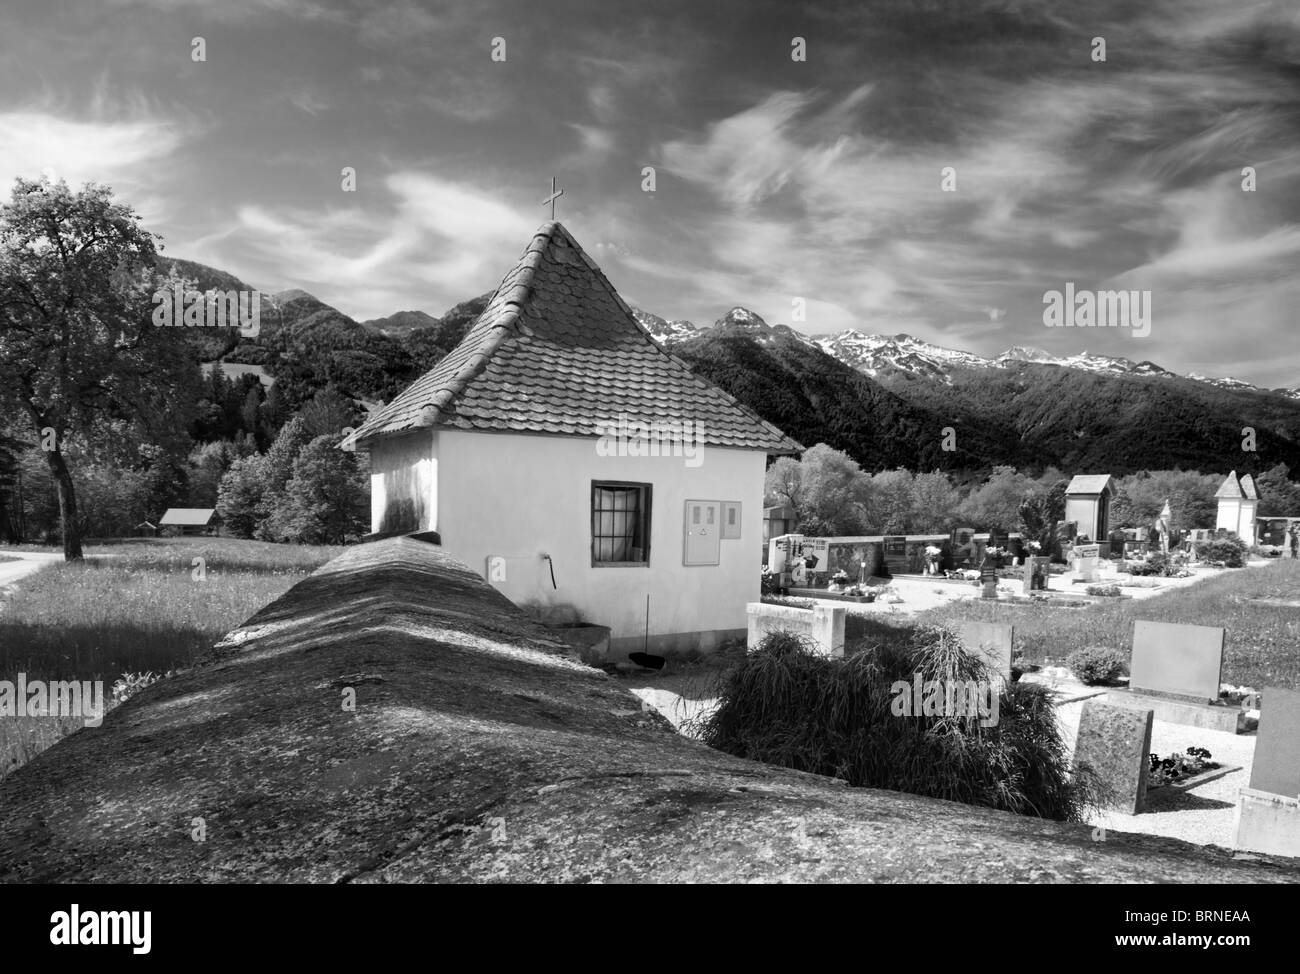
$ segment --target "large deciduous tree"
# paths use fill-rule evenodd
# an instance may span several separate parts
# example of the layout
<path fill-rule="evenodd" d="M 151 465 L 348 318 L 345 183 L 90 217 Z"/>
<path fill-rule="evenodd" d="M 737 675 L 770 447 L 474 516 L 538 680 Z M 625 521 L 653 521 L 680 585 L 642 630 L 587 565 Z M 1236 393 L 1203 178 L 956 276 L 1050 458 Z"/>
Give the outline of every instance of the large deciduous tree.
<path fill-rule="evenodd" d="M 147 430 L 178 409 L 176 391 L 194 360 L 183 331 L 155 328 L 151 322 L 152 296 L 157 287 L 154 236 L 140 226 L 138 216 L 106 187 L 90 184 L 75 192 L 63 182 L 17 179 L 10 201 L 0 206 L 0 393 L 5 406 L 25 418 L 40 445 L 57 491 L 65 559 L 81 559 L 82 547 L 76 493 L 64 450 L 70 436 L 87 432 L 106 417 L 123 418 Z"/>

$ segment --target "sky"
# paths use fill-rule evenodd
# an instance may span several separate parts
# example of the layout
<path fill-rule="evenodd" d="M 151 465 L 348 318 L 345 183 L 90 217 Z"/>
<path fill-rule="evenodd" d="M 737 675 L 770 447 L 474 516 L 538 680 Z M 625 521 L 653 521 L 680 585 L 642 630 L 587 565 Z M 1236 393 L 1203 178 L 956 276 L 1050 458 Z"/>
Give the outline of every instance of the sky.
<path fill-rule="evenodd" d="M 556 213 L 629 303 L 667 318 L 709 324 L 737 304 L 805 332 L 901 333 L 990 356 L 1017 345 L 1069 356 L 1084 350 L 1275 387 L 1300 385 L 1300 4 L 1292 0 L 858 0 L 834 2 L 576 0 L 466 3 L 305 0 L 6 0 L 0 10 L 0 196 L 8 197 L 15 176 L 109 184 L 163 240 L 164 253 L 215 266 L 267 291 L 301 287 L 359 320 L 416 308 L 434 315 L 495 287 L 545 220 L 552 176 L 563 190 Z M 1047 328 L 1043 296 L 1071 282 L 1077 289 L 1150 291 L 1151 328 Z M 343 168 L 356 170 L 355 192 L 344 191 Z"/>

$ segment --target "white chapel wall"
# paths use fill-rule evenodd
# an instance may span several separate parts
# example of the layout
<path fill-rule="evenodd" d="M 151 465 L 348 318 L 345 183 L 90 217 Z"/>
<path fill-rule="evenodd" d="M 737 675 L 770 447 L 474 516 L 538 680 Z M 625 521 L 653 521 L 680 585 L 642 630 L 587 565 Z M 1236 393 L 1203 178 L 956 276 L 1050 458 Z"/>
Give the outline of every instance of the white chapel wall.
<path fill-rule="evenodd" d="M 654 636 L 746 629 L 746 603 L 760 599 L 760 551 L 765 455 L 761 452 L 703 446 L 699 466 L 688 468 L 684 457 L 623 457 L 598 455 L 595 438 L 465 432 L 445 429 L 439 432 L 439 529 L 443 546 L 486 577 L 489 556 L 501 557 L 505 578 L 488 580 L 519 605 L 574 606 L 586 622 L 610 626 L 615 640 L 643 639 L 646 629 L 646 595 L 650 595 L 649 636 Z M 650 558 L 648 567 L 594 567 L 591 562 L 590 498 L 592 480 L 653 483 Z M 689 500 L 741 501 L 741 538 L 722 540 L 719 566 L 683 566 L 685 502 Z M 557 587 L 552 587 L 550 567 L 542 554 L 551 555 Z"/>

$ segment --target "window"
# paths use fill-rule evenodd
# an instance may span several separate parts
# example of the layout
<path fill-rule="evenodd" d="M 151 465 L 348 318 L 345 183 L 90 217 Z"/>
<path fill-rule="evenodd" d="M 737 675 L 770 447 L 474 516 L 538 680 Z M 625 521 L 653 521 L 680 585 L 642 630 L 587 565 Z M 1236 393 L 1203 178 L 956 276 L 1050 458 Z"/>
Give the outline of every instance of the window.
<path fill-rule="evenodd" d="M 648 565 L 651 494 L 651 484 L 617 482 L 592 482 L 592 566 L 637 565 Z"/>

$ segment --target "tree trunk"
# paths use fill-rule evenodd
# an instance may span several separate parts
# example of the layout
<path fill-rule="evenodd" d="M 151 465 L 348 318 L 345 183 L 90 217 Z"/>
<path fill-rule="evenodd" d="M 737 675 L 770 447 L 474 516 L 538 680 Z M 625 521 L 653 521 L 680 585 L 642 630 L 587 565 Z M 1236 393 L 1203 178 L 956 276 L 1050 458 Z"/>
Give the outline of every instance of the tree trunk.
<path fill-rule="evenodd" d="M 74 561 L 83 559 L 83 555 L 79 524 L 77 518 L 77 507 L 74 487 L 71 476 L 60 450 L 51 450 L 46 452 L 47 461 L 58 492 L 65 561 Z"/>

